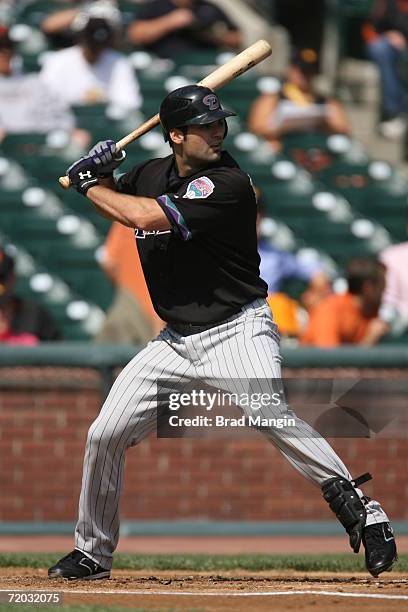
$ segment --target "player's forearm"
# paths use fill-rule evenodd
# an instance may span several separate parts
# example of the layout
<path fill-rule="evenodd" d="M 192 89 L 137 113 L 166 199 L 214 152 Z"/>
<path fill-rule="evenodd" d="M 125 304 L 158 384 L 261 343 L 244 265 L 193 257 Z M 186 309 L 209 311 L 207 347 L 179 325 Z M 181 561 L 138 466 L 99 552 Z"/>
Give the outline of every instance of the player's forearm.
<path fill-rule="evenodd" d="M 106 187 L 111 190 L 116 191 L 116 183 L 113 177 L 113 175 L 112 175 L 105 178 L 99 178 L 99 184 L 104 187 Z"/>
<path fill-rule="evenodd" d="M 162 210 L 155 199 L 124 194 L 119 193 L 110 188 L 101 185 L 97 185 L 88 189 L 87 196 L 92 202 L 99 214 L 105 217 L 118 222 L 126 226 L 143 230 L 156 230 L 169 229 L 169 223 Z"/>

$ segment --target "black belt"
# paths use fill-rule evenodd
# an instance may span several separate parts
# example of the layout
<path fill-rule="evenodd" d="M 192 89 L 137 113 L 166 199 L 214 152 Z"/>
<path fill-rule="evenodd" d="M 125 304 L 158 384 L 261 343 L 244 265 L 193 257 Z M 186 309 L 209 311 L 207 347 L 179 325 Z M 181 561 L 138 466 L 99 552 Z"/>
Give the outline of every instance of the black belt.
<path fill-rule="evenodd" d="M 246 308 L 244 305 L 239 311 L 230 317 L 221 321 L 200 325 L 193 324 L 189 323 L 173 323 L 169 322 L 168 327 L 181 335 L 187 336 L 191 335 L 198 334 L 226 323 L 232 321 L 240 316 Z"/>
<path fill-rule="evenodd" d="M 217 326 L 227 321 L 221 321 L 217 323 L 211 323 L 204 325 L 196 325 L 188 323 L 168 323 L 169 328 L 175 331 L 180 335 L 187 336 L 196 334 L 201 333 Z"/>

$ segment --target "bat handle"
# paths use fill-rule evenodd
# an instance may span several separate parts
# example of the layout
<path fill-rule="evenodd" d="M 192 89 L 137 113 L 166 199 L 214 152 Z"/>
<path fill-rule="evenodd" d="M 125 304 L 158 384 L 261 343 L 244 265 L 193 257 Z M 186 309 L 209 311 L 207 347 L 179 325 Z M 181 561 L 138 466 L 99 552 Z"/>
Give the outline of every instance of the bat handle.
<path fill-rule="evenodd" d="M 64 176 L 59 178 L 59 182 L 61 186 L 65 189 L 67 189 L 69 188 L 71 184 L 68 176 Z"/>

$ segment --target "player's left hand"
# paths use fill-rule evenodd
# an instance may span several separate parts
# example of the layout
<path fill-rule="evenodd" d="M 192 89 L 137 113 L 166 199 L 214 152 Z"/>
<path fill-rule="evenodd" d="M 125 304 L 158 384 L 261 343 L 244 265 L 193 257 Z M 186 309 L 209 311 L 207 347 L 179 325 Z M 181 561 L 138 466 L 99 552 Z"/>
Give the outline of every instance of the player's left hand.
<path fill-rule="evenodd" d="M 112 140 L 99 141 L 89 152 L 87 156 L 91 157 L 97 168 L 98 176 L 105 177 L 112 175 L 113 171 L 123 162 L 126 156 L 126 152 L 117 148 L 116 143 Z"/>
<path fill-rule="evenodd" d="M 67 169 L 66 173 L 69 178 L 72 185 L 79 193 L 86 196 L 87 192 L 89 188 L 98 184 L 99 180 L 97 174 L 97 168 L 92 158 L 87 156 L 81 158 L 75 162 Z"/>

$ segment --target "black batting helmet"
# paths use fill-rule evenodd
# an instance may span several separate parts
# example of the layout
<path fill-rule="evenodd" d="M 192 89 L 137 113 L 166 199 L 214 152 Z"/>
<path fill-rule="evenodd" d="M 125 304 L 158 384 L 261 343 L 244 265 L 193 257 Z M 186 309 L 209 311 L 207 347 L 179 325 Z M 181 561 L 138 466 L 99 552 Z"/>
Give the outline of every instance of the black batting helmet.
<path fill-rule="evenodd" d="M 192 125 L 201 125 L 208 124 L 237 114 L 222 108 L 218 97 L 212 90 L 206 87 L 197 85 L 188 85 L 177 89 L 168 94 L 161 104 L 159 113 L 160 121 L 164 134 L 165 140 L 169 140 L 169 133 L 171 129 Z"/>

